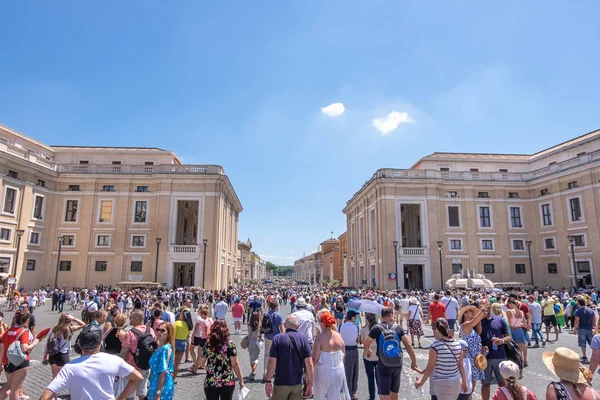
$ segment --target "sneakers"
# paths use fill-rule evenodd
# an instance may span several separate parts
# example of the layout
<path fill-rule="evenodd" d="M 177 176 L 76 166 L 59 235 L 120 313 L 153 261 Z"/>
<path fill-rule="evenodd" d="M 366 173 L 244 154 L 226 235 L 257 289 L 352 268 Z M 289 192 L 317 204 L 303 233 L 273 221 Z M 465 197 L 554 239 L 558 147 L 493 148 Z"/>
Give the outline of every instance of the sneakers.
<path fill-rule="evenodd" d="M 533 348 L 538 348 L 541 346 L 538 344 L 536 344 L 531 347 Z"/>
<path fill-rule="evenodd" d="M 589 362 L 587 357 L 581 356 L 580 359 L 581 363 L 586 364 L 590 363 Z"/>
<path fill-rule="evenodd" d="M 545 347 L 546 343 L 545 341 L 542 341 L 542 347 Z"/>

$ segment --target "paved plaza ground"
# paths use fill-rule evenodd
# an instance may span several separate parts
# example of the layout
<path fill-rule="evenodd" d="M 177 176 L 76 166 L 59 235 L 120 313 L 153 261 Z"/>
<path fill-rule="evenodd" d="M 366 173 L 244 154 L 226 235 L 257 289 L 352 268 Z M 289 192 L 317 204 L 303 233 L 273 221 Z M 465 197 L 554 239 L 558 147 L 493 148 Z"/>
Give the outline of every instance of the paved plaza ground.
<path fill-rule="evenodd" d="M 579 352 L 575 335 L 564 333 L 560 335 L 558 345 L 554 342 L 547 344 L 546 349 L 529 349 L 529 367 L 525 369 L 524 378 L 521 382 L 535 392 L 540 398 L 544 398 L 547 384 L 554 378 L 546 368 L 542 361 L 541 356 L 543 352 L 552 350 L 558 346 L 568 347 Z M 31 366 L 24 387 L 25 393 L 33 399 L 37 399 L 51 379 L 50 367 L 42 365 L 40 361 L 43 353 L 43 348 L 40 344 L 33 352 Z M 203 386 L 205 374 L 193 375 L 187 372 L 180 372 L 175 393 L 175 399 L 204 399 Z M 410 361 L 405 351 L 405 360 L 400 394 L 400 399 L 408 399 L 429 398 L 427 387 L 424 396 L 419 394 L 414 388 L 416 373 L 409 369 Z M 49 303 L 45 309 L 39 309 L 35 311 L 38 327 L 38 331 L 47 327 L 51 327 L 56 323 L 58 314 L 50 311 Z M 427 362 L 428 354 L 427 348 L 433 339 L 431 329 L 425 328 L 426 337 L 422 339 L 423 349 L 416 349 L 417 359 L 420 368 L 424 368 Z M 248 375 L 250 371 L 248 352 L 239 347 L 240 340 L 245 333 L 245 328 L 241 335 L 232 335 L 232 339 L 238 346 L 239 358 L 244 376 Z M 265 399 L 264 387 L 259 380 L 254 382 L 246 381 L 250 392 L 246 399 L 250 400 Z M 359 381 L 357 397 L 361 400 L 368 399 L 368 392 L 367 379 L 363 364 L 360 363 Z M 594 388 L 600 389 L 600 378 L 596 373 L 594 381 Z M 290 307 L 283 305 L 281 311 L 284 316 L 290 313 Z M 478 384 L 474 398 L 480 398 L 480 385 Z M 262 376 L 262 362 L 257 369 L 257 376 Z M 9 321 L 13 313 L 6 313 L 5 319 Z M 228 312 L 227 319 L 232 329 L 231 316 Z M 185 371 L 189 364 L 183 364 L 181 369 Z M 72 353 L 71 358 L 77 357 L 76 353 Z M 5 382 L 4 374 L 1 382 Z M 75 315 L 79 316 L 78 310 Z M 552 332 L 551 338 L 555 337 Z M 70 307 L 66 306 L 65 311 Z"/>

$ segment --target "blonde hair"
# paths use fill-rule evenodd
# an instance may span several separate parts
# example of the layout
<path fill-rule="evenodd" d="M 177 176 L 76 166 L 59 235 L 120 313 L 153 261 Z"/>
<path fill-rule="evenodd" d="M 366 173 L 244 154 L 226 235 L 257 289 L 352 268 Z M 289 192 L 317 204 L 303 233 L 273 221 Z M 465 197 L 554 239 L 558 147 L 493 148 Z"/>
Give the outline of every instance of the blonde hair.
<path fill-rule="evenodd" d="M 507 319 L 506 315 L 503 309 L 502 308 L 501 304 L 497 303 L 495 303 L 491 305 L 491 314 L 497 316 Z"/>
<path fill-rule="evenodd" d="M 112 318 L 112 322 L 113 322 L 116 328 L 121 329 L 125 324 L 127 318 L 125 314 L 119 312 Z"/>

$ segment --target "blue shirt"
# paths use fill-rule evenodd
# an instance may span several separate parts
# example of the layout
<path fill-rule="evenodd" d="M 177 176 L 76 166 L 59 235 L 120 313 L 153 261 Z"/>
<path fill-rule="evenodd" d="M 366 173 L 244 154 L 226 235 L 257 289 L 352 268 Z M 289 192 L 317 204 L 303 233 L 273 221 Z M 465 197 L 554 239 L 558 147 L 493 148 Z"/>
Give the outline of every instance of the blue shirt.
<path fill-rule="evenodd" d="M 587 307 L 579 307 L 575 313 L 575 317 L 579 317 L 579 322 L 578 329 L 593 330 L 594 311 Z"/>
<path fill-rule="evenodd" d="M 261 301 L 253 300 L 248 304 L 248 306 L 252 311 L 253 312 L 258 312 L 262 307 L 262 306 L 260 302 Z"/>
<path fill-rule="evenodd" d="M 492 339 L 494 337 L 502 339 L 509 334 L 508 324 L 502 317 L 493 316 L 489 319 L 485 318 L 481 321 L 482 330 L 481 337 L 483 346 L 487 346 L 489 350 L 487 357 L 487 359 L 507 359 L 506 353 L 503 345 L 498 345 L 498 349 L 494 351 Z"/>
<path fill-rule="evenodd" d="M 280 386 L 294 386 L 302 384 L 303 366 L 305 359 L 312 356 L 311 348 L 306 337 L 296 331 L 288 328 L 285 333 L 281 333 L 275 336 L 270 351 L 269 356 L 277 359 L 274 380 L 274 384 Z M 292 336 L 303 360 L 300 360 L 289 337 Z"/>
<path fill-rule="evenodd" d="M 271 317 L 272 332 L 271 333 L 267 333 L 266 332 L 265 337 L 270 340 L 273 340 L 274 338 L 280 331 L 279 327 L 282 325 L 284 320 L 281 314 L 276 311 L 272 310 L 270 310 L 267 312 Z"/>

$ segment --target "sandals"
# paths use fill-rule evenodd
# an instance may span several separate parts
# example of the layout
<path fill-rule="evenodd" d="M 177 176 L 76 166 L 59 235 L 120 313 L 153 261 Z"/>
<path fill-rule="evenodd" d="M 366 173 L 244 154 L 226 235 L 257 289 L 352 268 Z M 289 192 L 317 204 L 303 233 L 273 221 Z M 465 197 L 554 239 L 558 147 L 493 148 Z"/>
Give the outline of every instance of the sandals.
<path fill-rule="evenodd" d="M 197 369 L 193 367 L 189 367 L 191 368 L 187 368 L 187 371 L 195 375 L 198 374 Z"/>

